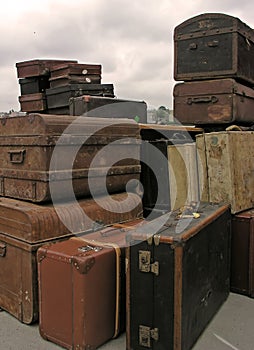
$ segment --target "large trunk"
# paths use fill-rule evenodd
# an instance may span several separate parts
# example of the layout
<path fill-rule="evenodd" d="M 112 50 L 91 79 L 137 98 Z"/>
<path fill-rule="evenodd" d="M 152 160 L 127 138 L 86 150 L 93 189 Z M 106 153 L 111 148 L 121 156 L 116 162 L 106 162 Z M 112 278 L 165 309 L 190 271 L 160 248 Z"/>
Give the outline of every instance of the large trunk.
<path fill-rule="evenodd" d="M 187 82 L 176 84 L 174 88 L 174 115 L 177 120 L 184 124 L 195 124 L 199 125 L 206 124 L 230 124 L 234 123 L 247 124 L 254 123 L 253 111 L 254 105 L 254 90 L 237 82 L 233 79 L 221 79 Z"/>
<path fill-rule="evenodd" d="M 198 80 L 203 79 L 232 77 L 252 85 L 254 84 L 254 68 L 253 64 L 254 54 L 254 33 L 252 29 L 235 17 L 224 14 L 216 13 L 206 13 L 194 17 L 187 20 L 176 27 L 174 33 L 174 48 L 175 52 L 174 65 L 174 74 L 175 80 Z"/>
<path fill-rule="evenodd" d="M 170 215 L 166 223 L 161 228 L 154 226 L 154 232 L 148 222 L 147 231 L 145 225 L 130 234 L 129 246 L 127 250 L 126 262 L 127 272 L 127 349 L 140 350 L 146 348 L 156 350 L 190 350 L 209 322 L 229 295 L 230 273 L 230 225 L 231 219 L 229 206 L 204 203 L 196 210 L 200 215 L 198 219 L 190 218 L 192 214 L 188 211 L 179 216 L 179 212 Z"/>

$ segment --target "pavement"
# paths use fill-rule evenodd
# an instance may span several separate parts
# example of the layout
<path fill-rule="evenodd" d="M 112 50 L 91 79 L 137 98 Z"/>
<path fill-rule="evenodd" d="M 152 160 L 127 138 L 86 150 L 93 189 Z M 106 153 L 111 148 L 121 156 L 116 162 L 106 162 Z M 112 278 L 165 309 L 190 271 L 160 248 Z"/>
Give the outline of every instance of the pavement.
<path fill-rule="evenodd" d="M 219 310 L 205 330 L 202 334 L 193 348 L 193 350 L 254 350 L 254 299 L 238 294 L 230 293 L 229 297 Z M 0 350 L 58 350 L 62 348 L 50 342 L 45 340 L 40 336 L 38 324 L 28 325 L 23 324 L 3 310 L 0 314 Z M 117 338 L 108 342 L 99 348 L 101 350 L 124 350 L 126 346 L 125 337 L 125 332 Z M 163 350 L 172 350 L 165 347 Z"/>

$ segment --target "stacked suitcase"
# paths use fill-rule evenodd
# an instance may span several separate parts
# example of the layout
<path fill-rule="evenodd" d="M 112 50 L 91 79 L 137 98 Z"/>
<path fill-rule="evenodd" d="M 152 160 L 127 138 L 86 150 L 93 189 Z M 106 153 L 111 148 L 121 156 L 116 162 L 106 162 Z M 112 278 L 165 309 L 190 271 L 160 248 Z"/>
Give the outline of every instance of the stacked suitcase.
<path fill-rule="evenodd" d="M 19 100 L 21 107 L 21 111 L 26 112 L 36 112 L 58 114 L 69 114 L 69 98 L 82 95 L 90 95 L 114 97 L 114 88 L 113 84 L 101 84 L 101 64 L 87 64 L 79 63 L 75 60 L 47 60 L 39 59 L 26 61 L 16 63 L 17 73 L 19 80 L 21 94 Z"/>
<path fill-rule="evenodd" d="M 0 202 L 1 211 L 0 224 L 0 307 L 27 324 L 38 321 L 39 315 L 37 264 L 37 251 L 44 245 L 66 240 L 75 234 L 93 230 L 118 222 L 125 222 L 142 217 L 142 205 L 136 182 L 140 175 L 140 166 L 138 160 L 140 145 L 140 137 L 139 128 L 136 122 L 127 119 L 115 120 L 88 118 L 79 118 L 74 116 L 31 113 L 25 116 L 2 119 L 0 126 L 1 163 L 0 168 L 1 195 Z M 129 194 L 126 193 L 126 183 L 135 179 L 133 186 L 128 186 Z M 95 191 L 92 196 L 90 189 L 91 183 Z M 111 165 L 113 155 L 118 159 Z M 104 147 L 108 151 L 100 155 Z M 99 153 L 95 164 L 93 161 Z"/>
<path fill-rule="evenodd" d="M 192 124 L 203 127 L 206 132 L 197 136 L 196 141 L 201 164 L 204 170 L 202 176 L 206 184 L 203 200 L 207 199 L 214 202 L 224 201 L 231 204 L 232 222 L 232 251 L 231 290 L 240 293 L 248 295 L 253 297 L 253 219 L 254 197 L 254 159 L 252 148 L 254 141 L 254 134 L 253 130 L 254 120 L 253 110 L 254 104 L 254 30 L 237 18 L 223 14 L 209 13 L 194 17 L 182 23 L 175 28 L 174 38 L 175 46 L 175 59 L 174 74 L 175 80 L 184 80 L 174 86 L 174 106 L 175 116 L 182 124 Z"/>

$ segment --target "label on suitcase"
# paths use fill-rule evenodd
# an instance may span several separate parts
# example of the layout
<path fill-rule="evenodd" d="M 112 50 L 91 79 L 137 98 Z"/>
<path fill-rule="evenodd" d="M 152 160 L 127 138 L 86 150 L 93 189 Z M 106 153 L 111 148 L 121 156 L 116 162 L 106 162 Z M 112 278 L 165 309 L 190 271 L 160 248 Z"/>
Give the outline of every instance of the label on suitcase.
<path fill-rule="evenodd" d="M 203 159 L 203 168 L 207 175 L 208 183 L 208 197 L 209 201 L 218 203 L 222 202 L 226 202 L 230 204 L 232 214 L 252 208 L 254 204 L 254 154 L 252 151 L 252 146 L 254 138 L 254 131 L 221 131 L 201 134 L 196 136 L 196 143 L 200 154 L 202 153 L 201 159 Z"/>
<path fill-rule="evenodd" d="M 200 206 L 168 214 L 168 219 L 161 228 L 155 225 L 157 219 L 153 220 L 154 228 L 153 233 L 149 222 L 147 230 L 142 225 L 142 230 L 130 231 L 130 239 L 126 254 L 127 300 L 127 349 L 143 350 L 145 348 L 154 349 L 167 349 L 190 350 L 202 332 L 227 298 L 229 294 L 230 274 L 230 224 L 231 218 L 229 206 L 219 204 L 201 203 Z M 199 215 L 194 220 L 192 211 Z"/>
<path fill-rule="evenodd" d="M 254 30 L 248 26 L 236 17 L 218 13 L 205 13 L 186 20 L 175 28 L 174 33 L 174 76 L 175 80 L 181 80 L 185 81 L 218 78 L 235 78 L 252 85 L 254 84 L 254 68 L 253 64 L 254 46 Z"/>
<path fill-rule="evenodd" d="M 98 118 L 80 118 L 72 116 L 63 116 L 32 114 L 27 116 L 2 119 L 0 126 L 0 146 L 2 153 L 2 157 L 0 161 L 0 195 L 39 202 L 51 200 L 52 187 L 55 199 L 71 198 L 73 192 L 78 197 L 96 194 L 114 193 L 124 191 L 127 183 L 131 180 L 139 181 L 140 171 L 139 153 L 140 147 L 140 138 L 138 124 L 131 120 Z M 137 191 L 137 182 L 132 182 L 131 189 Z"/>
<path fill-rule="evenodd" d="M 80 239 L 75 238 L 70 240 L 43 247 L 38 250 L 38 269 L 39 291 L 40 319 L 39 325 L 41 337 L 68 348 L 95 349 L 116 335 L 118 331 L 119 297 L 120 290 L 119 286 L 121 250 L 116 246 L 87 243 Z"/>
<path fill-rule="evenodd" d="M 242 123 L 254 123 L 253 111 L 254 105 L 254 90 L 237 82 L 233 79 L 216 79 L 214 80 L 210 80 L 198 81 L 179 83 L 174 86 L 174 117 L 180 122 L 184 124 L 195 124 L 199 125 L 206 124 L 219 124 Z"/>
<path fill-rule="evenodd" d="M 232 232 L 231 255 L 231 277 L 230 281 L 231 285 L 231 291 L 241 294 L 247 295 L 253 298 L 254 296 L 254 210 L 248 210 L 235 215 L 232 218 Z"/>

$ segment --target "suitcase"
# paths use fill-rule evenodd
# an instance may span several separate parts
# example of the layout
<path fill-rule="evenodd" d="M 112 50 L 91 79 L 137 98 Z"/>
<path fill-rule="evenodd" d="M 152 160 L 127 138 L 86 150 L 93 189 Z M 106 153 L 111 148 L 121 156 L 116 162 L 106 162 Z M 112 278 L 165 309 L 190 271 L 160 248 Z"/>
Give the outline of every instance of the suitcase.
<path fill-rule="evenodd" d="M 180 123 L 200 125 L 208 124 L 212 125 L 237 123 L 239 124 L 254 123 L 253 109 L 254 107 L 254 90 L 248 86 L 242 85 L 233 79 L 227 78 L 229 79 L 219 79 L 179 83 L 175 85 L 173 93 L 174 97 L 174 116 Z"/>
<path fill-rule="evenodd" d="M 118 305 L 116 301 L 119 294 L 119 277 L 117 272 L 120 262 L 120 249 L 116 247 L 88 244 L 81 240 L 75 239 L 44 246 L 38 250 L 38 270 L 40 310 L 40 315 L 39 328 L 41 336 L 45 339 L 53 342 L 67 349 L 95 349 L 118 334 Z"/>
<path fill-rule="evenodd" d="M 128 118 L 136 120 L 139 123 L 147 123 L 147 105 L 145 101 L 126 100 L 117 98 L 103 97 L 85 95 L 83 96 L 70 98 L 69 104 L 70 106 L 70 115 L 84 115 L 88 117 L 96 117 L 119 118 Z"/>
<path fill-rule="evenodd" d="M 60 64 L 62 63 L 59 64 L 54 66 L 51 70 L 50 75 L 51 73 L 51 78 L 54 78 L 66 75 L 76 75 L 76 76 L 80 75 L 84 76 L 91 75 L 101 75 L 102 71 L 102 66 L 99 64 L 93 64 L 73 63 L 66 63 Z"/>
<path fill-rule="evenodd" d="M 123 224 L 115 224 L 95 232 L 78 235 L 65 242 L 41 247 L 38 251 L 40 322 L 39 326 L 42 337 L 52 341 L 67 348 L 94 349 L 105 341 L 115 337 L 125 330 L 125 248 L 126 244 L 125 233 L 141 225 L 145 221 L 142 219 L 137 219 Z M 94 259 L 94 265 L 87 269 L 75 267 L 76 261 L 79 266 L 87 266 L 89 259 Z M 63 305 L 68 305 L 67 309 L 59 313 Z"/>
<path fill-rule="evenodd" d="M 116 222 L 123 222 L 137 218 L 142 216 L 142 207 L 140 198 L 134 194 L 129 194 L 127 202 L 123 203 L 127 196 L 124 193 L 113 195 L 114 202 L 109 205 L 107 197 L 100 197 L 98 204 L 93 199 L 80 200 L 76 206 L 73 202 L 59 204 L 58 206 L 33 204 L 28 202 L 5 198 L 0 199 L 0 307 L 8 312 L 24 323 L 29 324 L 38 320 L 38 301 L 37 268 L 36 251 L 43 245 L 58 240 L 67 239 L 75 233 L 83 232 L 87 230 L 92 230 L 105 225 L 109 225 Z M 104 205 L 108 209 L 103 209 Z"/>
<path fill-rule="evenodd" d="M 194 17 L 187 20 L 175 27 L 174 34 L 174 79 L 185 81 L 218 78 L 234 78 L 247 84 L 254 85 L 254 67 L 253 63 L 254 47 L 254 34 L 253 29 L 235 17 L 220 13 L 206 13 Z"/>
<path fill-rule="evenodd" d="M 143 141 L 141 147 L 141 183 L 143 187 L 143 207 L 146 208 L 145 213 L 146 218 L 157 214 L 159 215 L 163 214 L 163 211 L 175 210 L 183 206 L 187 203 L 195 202 L 199 201 L 199 191 L 197 165 L 196 146 L 193 140 L 181 138 L 177 139 L 172 138 L 171 140 Z M 176 137 L 179 137 L 178 133 L 175 133 Z M 153 207 L 154 211 L 150 211 Z"/>
<path fill-rule="evenodd" d="M 43 92 L 50 87 L 49 79 L 48 76 L 38 76 L 40 77 L 35 77 L 19 79 L 19 82 L 21 95 L 34 94 Z"/>
<path fill-rule="evenodd" d="M 229 295 L 230 259 L 230 225 L 231 219 L 229 206 L 220 204 L 201 203 L 199 207 L 193 209 L 201 215 L 194 220 L 192 211 L 176 212 L 166 215 L 163 226 L 161 220 L 156 227 L 156 219 L 139 229 L 130 233 L 129 242 L 126 253 L 127 302 L 127 349 L 141 350 L 145 348 L 165 350 L 169 349 L 188 350 L 192 347 L 209 322 Z"/>
<path fill-rule="evenodd" d="M 19 62 L 16 63 L 17 73 L 18 78 L 25 78 L 39 76 L 49 75 L 51 70 L 55 65 L 71 63 L 77 63 L 77 61 L 75 60 L 63 60 L 41 59 L 34 59 L 36 60 L 31 60 Z"/>
<path fill-rule="evenodd" d="M 67 107 L 69 106 L 69 98 L 74 97 L 85 95 L 94 95 L 101 96 L 114 97 L 114 88 L 113 84 L 90 84 L 84 83 L 82 84 L 69 84 L 65 86 L 47 89 L 46 92 L 48 107 L 50 110 L 58 108 Z"/>
<path fill-rule="evenodd" d="M 232 215 L 254 207 L 254 155 L 252 151 L 252 146 L 254 139 L 254 131 L 221 131 L 219 132 L 214 132 L 201 134 L 196 136 L 196 142 L 199 152 L 203 158 L 203 169 L 208 181 L 208 200 L 214 202 L 226 202 L 230 204 Z"/>
<path fill-rule="evenodd" d="M 232 216 L 232 236 L 231 259 L 231 291 L 237 293 L 241 294 L 246 295 L 252 298 L 254 297 L 254 228 L 254 210 L 252 209 Z"/>
<path fill-rule="evenodd" d="M 20 105 L 21 111 L 24 112 L 45 112 L 47 108 L 47 103 L 46 99 L 45 92 L 39 92 L 41 93 L 37 93 L 22 95 L 18 97 Z"/>
<path fill-rule="evenodd" d="M 69 84 L 76 84 L 85 83 L 89 84 L 90 83 L 97 84 L 101 84 L 101 76 L 99 75 L 72 75 L 68 74 L 70 75 L 64 75 L 57 77 L 49 78 L 50 87 L 49 85 L 48 88 L 53 88 L 63 86 L 65 86 Z"/>
<path fill-rule="evenodd" d="M 124 191 L 128 181 L 134 180 L 128 189 L 135 191 L 139 189 L 135 180 L 139 180 L 141 167 L 139 162 L 140 140 L 139 127 L 134 121 L 119 119 L 111 120 L 104 118 L 80 118 L 73 116 L 61 116 L 38 114 L 32 114 L 24 116 L 2 119 L 0 125 L 0 147 L 2 155 L 0 162 L 0 195 L 37 202 L 52 200 L 52 193 L 55 200 L 77 197 L 101 194 L 107 191 L 111 193 Z"/>

